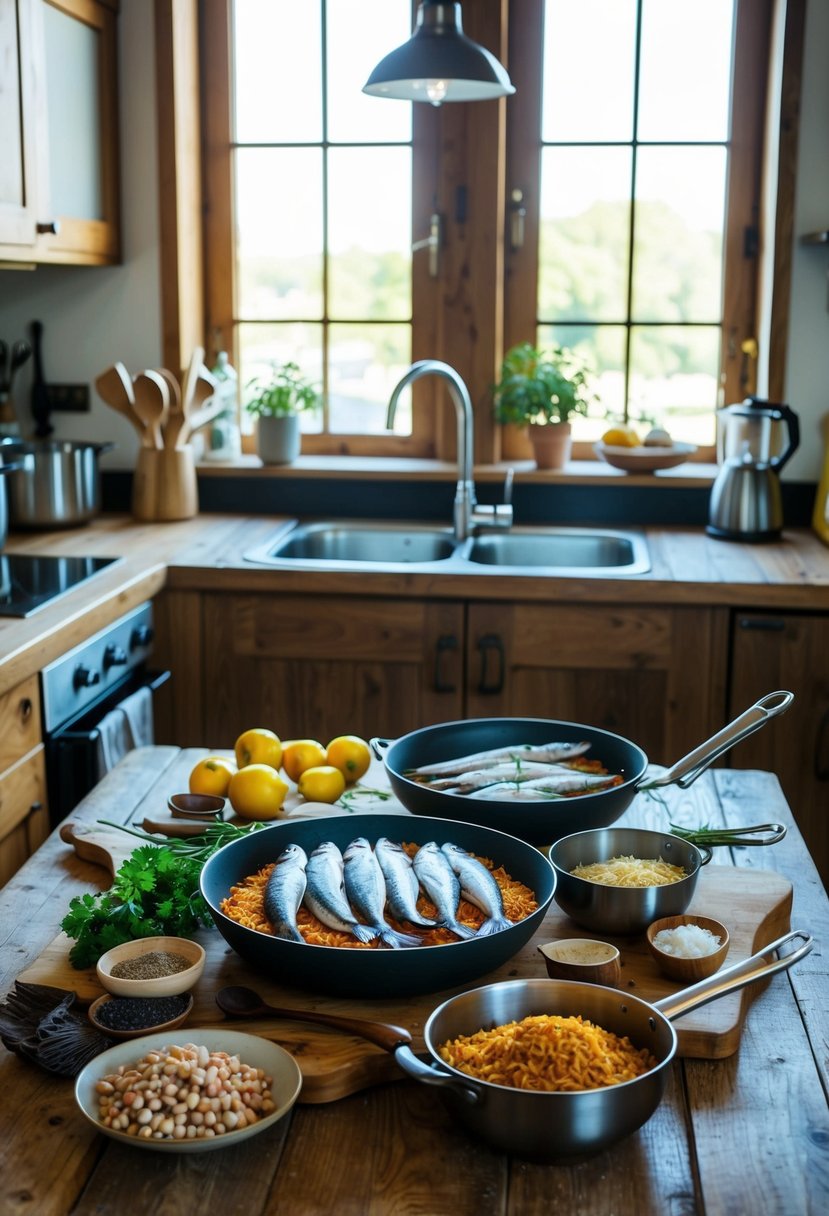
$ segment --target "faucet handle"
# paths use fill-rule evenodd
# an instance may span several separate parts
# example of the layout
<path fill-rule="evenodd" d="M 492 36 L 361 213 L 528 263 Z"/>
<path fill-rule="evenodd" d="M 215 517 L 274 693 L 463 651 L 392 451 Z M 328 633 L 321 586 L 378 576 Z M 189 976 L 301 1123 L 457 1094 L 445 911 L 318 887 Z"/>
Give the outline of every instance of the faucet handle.
<path fill-rule="evenodd" d="M 514 478 L 514 467 L 510 466 L 507 470 L 505 475 L 504 492 L 504 497 L 503 501 L 506 506 L 512 503 L 512 497 Z"/>

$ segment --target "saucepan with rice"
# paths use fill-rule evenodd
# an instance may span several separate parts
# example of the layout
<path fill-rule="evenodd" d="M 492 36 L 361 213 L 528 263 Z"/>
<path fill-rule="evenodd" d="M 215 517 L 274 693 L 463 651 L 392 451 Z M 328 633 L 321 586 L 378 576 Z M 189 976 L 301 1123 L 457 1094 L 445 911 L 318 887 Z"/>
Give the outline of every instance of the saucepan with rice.
<path fill-rule="evenodd" d="M 452 1113 L 471 1131 L 497 1149 L 533 1160 L 571 1161 L 599 1153 L 638 1129 L 653 1115 L 663 1095 L 678 1042 L 670 1020 L 723 995 L 788 969 L 813 949 L 810 935 L 796 929 L 749 958 L 653 1005 L 626 992 L 587 983 L 547 979 L 518 980 L 492 984 L 453 996 L 435 1009 L 425 1025 L 424 1037 L 432 1063 L 424 1063 L 406 1045 L 396 1047 L 397 1062 L 414 1079 L 437 1086 Z"/>

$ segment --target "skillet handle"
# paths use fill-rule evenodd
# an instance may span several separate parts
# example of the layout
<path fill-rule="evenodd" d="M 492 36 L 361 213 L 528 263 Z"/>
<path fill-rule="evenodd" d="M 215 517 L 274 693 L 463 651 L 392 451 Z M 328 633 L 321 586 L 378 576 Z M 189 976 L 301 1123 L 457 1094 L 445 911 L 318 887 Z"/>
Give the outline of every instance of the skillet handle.
<path fill-rule="evenodd" d="M 654 1007 L 671 1020 L 693 1010 L 730 992 L 735 991 L 787 969 L 807 955 L 813 949 L 814 940 L 809 934 L 800 930 L 795 930 L 781 937 L 747 959 L 719 971 L 694 985 L 654 1003 Z M 795 939 L 800 939 L 803 943 L 800 947 L 768 964 L 761 965 L 766 956 Z"/>
<path fill-rule="evenodd" d="M 450 1072 L 442 1070 L 435 1065 L 422 1062 L 405 1044 L 395 1048 L 395 1058 L 399 1066 L 413 1079 L 432 1085 L 452 1089 L 470 1105 L 477 1105 L 483 1101 L 484 1090 L 472 1080 L 462 1081 Z"/>
<path fill-rule="evenodd" d="M 664 772 L 639 786 L 638 790 L 645 790 L 666 785 L 675 784 L 684 789 L 689 786 L 722 754 L 766 724 L 770 719 L 784 712 L 794 700 L 794 693 L 782 690 L 767 694 L 716 734 L 689 753 Z"/>

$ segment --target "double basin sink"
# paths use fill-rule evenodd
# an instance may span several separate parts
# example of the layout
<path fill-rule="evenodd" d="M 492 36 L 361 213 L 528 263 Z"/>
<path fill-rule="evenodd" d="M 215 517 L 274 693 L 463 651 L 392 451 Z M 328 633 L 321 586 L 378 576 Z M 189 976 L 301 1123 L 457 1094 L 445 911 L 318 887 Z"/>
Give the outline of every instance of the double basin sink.
<path fill-rule="evenodd" d="M 651 568 L 645 538 L 639 533 L 612 529 L 518 526 L 502 531 L 484 532 L 459 542 L 450 529 L 427 525 L 353 520 L 330 521 L 289 523 L 264 545 L 244 555 L 247 561 L 288 569 L 368 570 L 383 567 L 395 571 L 439 573 L 493 573 L 539 575 L 562 577 L 624 577 L 646 573 Z"/>

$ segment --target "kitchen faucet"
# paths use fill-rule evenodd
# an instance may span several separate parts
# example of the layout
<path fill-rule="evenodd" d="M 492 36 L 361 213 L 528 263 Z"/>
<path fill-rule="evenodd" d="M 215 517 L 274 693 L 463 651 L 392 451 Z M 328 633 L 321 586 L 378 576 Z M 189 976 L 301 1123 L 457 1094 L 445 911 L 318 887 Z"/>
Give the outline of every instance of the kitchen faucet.
<path fill-rule="evenodd" d="M 458 478 L 454 503 L 454 531 L 456 540 L 464 542 L 476 527 L 509 528 L 513 522 L 513 510 L 510 502 L 514 470 L 508 469 L 505 486 L 505 502 L 498 504 L 478 506 L 473 476 L 473 411 L 467 386 L 456 370 L 446 363 L 431 358 L 413 363 L 392 391 L 388 406 L 386 428 L 392 429 L 399 396 L 404 388 L 423 376 L 433 374 L 447 381 L 449 394 L 455 406 L 457 425 Z"/>

